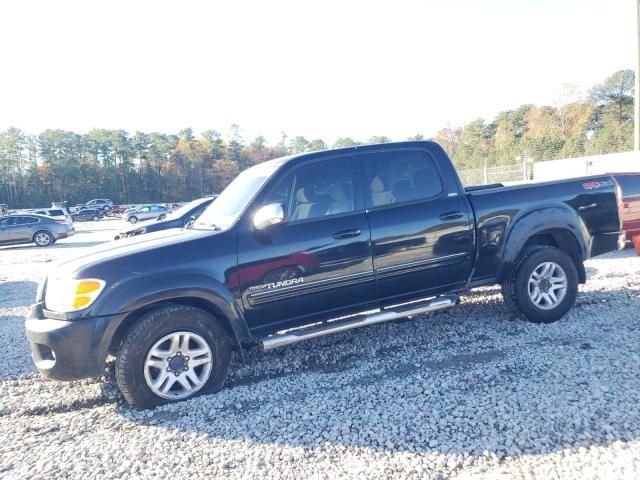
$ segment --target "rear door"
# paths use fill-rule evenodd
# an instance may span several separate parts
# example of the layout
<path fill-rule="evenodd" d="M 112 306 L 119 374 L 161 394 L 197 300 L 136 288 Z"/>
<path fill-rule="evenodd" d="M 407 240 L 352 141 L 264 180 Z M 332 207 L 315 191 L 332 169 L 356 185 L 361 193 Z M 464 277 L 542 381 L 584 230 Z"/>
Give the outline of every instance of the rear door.
<path fill-rule="evenodd" d="M 245 216 L 238 232 L 238 265 L 237 278 L 248 323 L 253 333 L 267 332 L 329 316 L 334 316 L 370 305 L 375 301 L 374 279 L 368 221 L 363 207 L 360 183 L 356 179 L 357 165 L 354 157 L 345 155 L 309 161 L 299 165 L 290 167 L 275 178 Z M 256 231 L 249 222 L 257 208 L 274 203 L 282 204 L 286 220 L 263 231 Z"/>
<path fill-rule="evenodd" d="M 372 239 L 373 259 L 377 285 L 377 295 L 384 304 L 408 300 L 448 290 L 464 284 L 471 271 L 474 246 L 473 218 L 456 182 L 451 181 L 452 172 L 442 171 L 437 161 L 438 152 L 432 152 L 426 147 L 399 148 L 361 154 L 366 173 L 365 192 L 365 201 Z"/>

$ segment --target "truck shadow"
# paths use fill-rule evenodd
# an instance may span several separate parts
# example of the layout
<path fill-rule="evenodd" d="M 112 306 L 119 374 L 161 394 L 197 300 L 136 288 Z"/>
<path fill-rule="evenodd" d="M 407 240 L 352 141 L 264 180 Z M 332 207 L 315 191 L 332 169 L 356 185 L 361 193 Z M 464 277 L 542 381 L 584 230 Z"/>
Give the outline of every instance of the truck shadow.
<path fill-rule="evenodd" d="M 499 289 L 488 288 L 465 295 L 460 307 L 405 322 L 391 322 L 286 347 L 272 353 L 248 352 L 246 365 L 234 364 L 226 387 L 221 392 L 141 413 L 122 404 L 117 411 L 138 423 L 204 434 L 211 438 L 314 448 L 330 445 L 361 448 L 390 453 L 461 454 L 495 456 L 543 455 L 571 448 L 598 446 L 640 438 L 640 388 L 628 379 L 640 377 L 640 363 L 632 360 L 640 355 L 640 299 L 635 290 L 592 291 L 580 295 L 574 309 L 562 321 L 548 325 L 535 325 L 516 319 L 503 304 Z"/>
<path fill-rule="evenodd" d="M 36 282 L 30 281 L 5 281 L 0 283 L 0 308 L 12 308 L 25 307 L 30 305 L 34 302 L 38 285 Z"/>

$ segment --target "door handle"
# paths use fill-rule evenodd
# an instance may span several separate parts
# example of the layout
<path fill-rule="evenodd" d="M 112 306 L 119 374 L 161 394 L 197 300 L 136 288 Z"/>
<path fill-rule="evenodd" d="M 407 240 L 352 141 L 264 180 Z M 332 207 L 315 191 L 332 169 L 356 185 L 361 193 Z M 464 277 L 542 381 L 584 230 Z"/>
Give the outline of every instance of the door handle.
<path fill-rule="evenodd" d="M 334 239 L 343 239 L 355 237 L 360 235 L 361 232 L 360 229 L 348 229 L 350 230 L 345 230 L 334 233 L 333 236 Z"/>
<path fill-rule="evenodd" d="M 445 221 L 450 220 L 454 220 L 463 217 L 464 215 L 463 213 L 458 211 L 453 211 L 455 212 L 448 212 L 444 213 L 439 216 L 440 219 Z"/>
<path fill-rule="evenodd" d="M 594 208 L 597 206 L 597 203 L 592 203 L 588 205 L 585 205 L 578 207 L 578 210 L 585 210 L 589 209 Z"/>

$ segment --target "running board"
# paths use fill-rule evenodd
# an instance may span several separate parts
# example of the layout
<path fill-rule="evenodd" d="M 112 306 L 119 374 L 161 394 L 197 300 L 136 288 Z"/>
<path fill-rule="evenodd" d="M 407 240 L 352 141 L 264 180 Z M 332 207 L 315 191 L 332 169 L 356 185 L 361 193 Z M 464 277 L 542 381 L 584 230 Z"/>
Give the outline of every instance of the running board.
<path fill-rule="evenodd" d="M 457 304 L 459 300 L 458 295 L 445 295 L 426 300 L 384 308 L 378 312 L 367 315 L 326 322 L 322 324 L 265 337 L 260 340 L 261 347 L 265 351 L 319 337 L 379 323 L 423 313 L 435 311 L 451 307 Z"/>

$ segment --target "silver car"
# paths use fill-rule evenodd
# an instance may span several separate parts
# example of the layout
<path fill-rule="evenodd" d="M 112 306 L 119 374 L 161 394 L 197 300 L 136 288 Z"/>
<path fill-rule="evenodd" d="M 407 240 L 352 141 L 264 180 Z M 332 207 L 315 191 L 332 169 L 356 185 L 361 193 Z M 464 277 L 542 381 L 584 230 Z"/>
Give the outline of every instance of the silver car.
<path fill-rule="evenodd" d="M 127 213 L 125 217 L 126 221 L 134 224 L 141 220 L 160 219 L 164 219 L 169 211 L 164 207 L 156 205 L 151 205 L 149 206 L 143 206 L 136 209 Z"/>
<path fill-rule="evenodd" d="M 75 230 L 72 224 L 68 224 L 64 219 L 57 220 L 51 217 L 33 214 L 17 214 L 4 217 L 0 217 L 0 245 L 27 243 L 34 243 L 38 246 L 44 247 L 52 244 L 57 240 L 68 237 L 75 234 Z"/>

